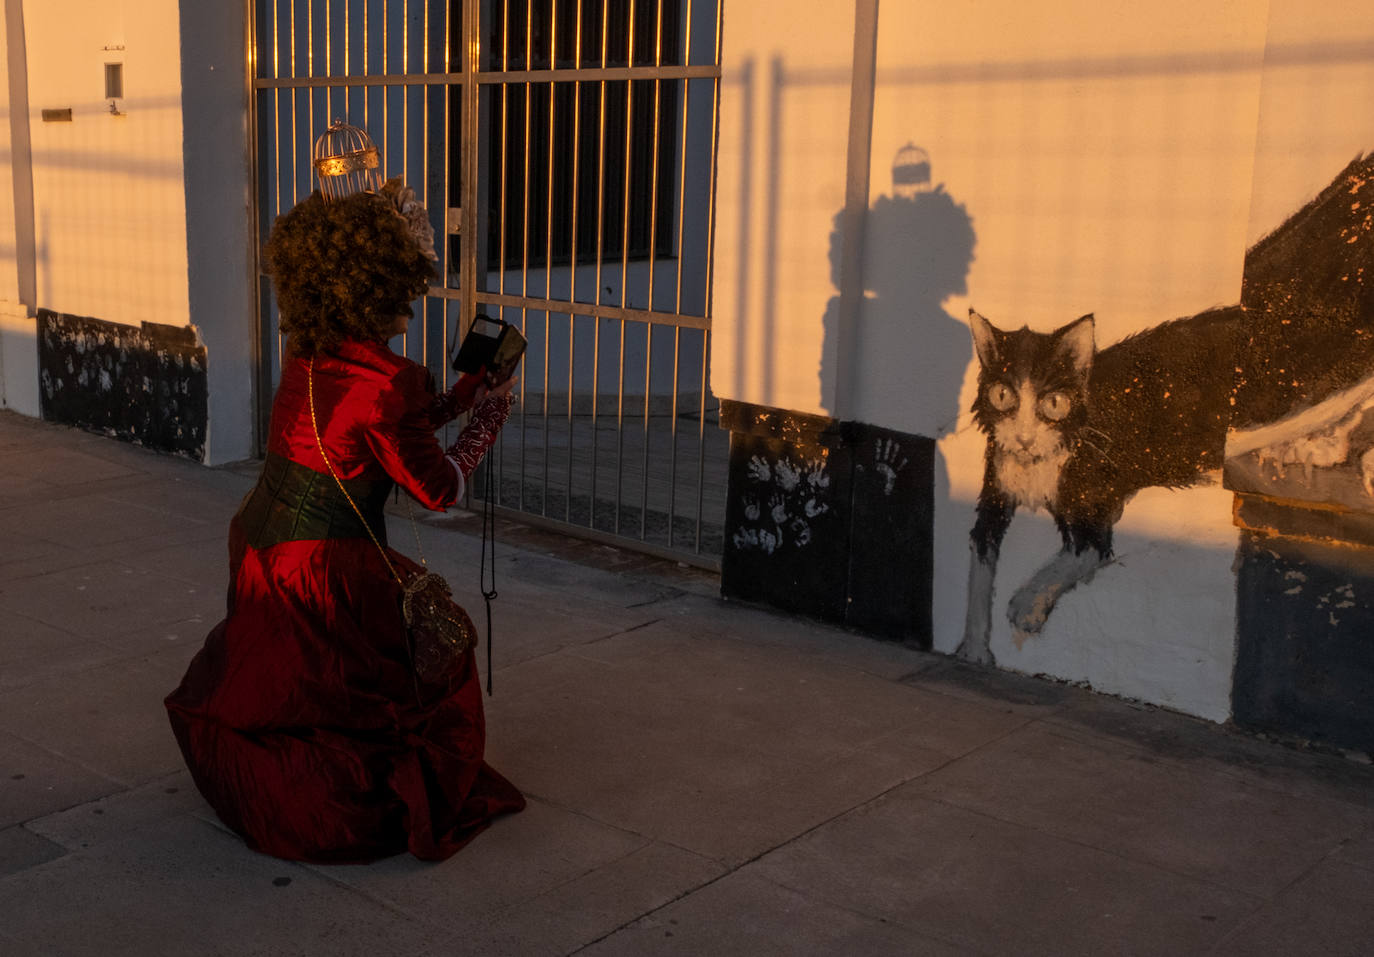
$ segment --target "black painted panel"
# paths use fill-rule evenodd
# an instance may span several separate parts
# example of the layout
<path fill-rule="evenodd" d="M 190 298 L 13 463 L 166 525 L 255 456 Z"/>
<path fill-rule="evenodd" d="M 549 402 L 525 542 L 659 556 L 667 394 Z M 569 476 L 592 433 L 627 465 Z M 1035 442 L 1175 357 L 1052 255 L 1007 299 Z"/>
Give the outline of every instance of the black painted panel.
<path fill-rule="evenodd" d="M 43 419 L 98 431 L 122 440 L 199 460 L 204 457 L 208 415 L 207 355 L 191 328 L 145 322 L 138 327 L 38 310 L 40 402 Z"/>
<path fill-rule="evenodd" d="M 746 599 L 836 622 L 844 620 L 848 555 L 850 456 L 844 447 L 830 449 L 810 443 L 800 445 L 737 432 L 731 434 L 724 549 L 722 559 L 722 594 Z"/>
<path fill-rule="evenodd" d="M 930 649 L 932 641 L 934 440 L 870 426 L 854 426 L 854 467 L 847 623 L 861 631 Z"/>
<path fill-rule="evenodd" d="M 724 400 L 720 420 L 732 433 L 726 520 L 726 543 L 722 563 L 722 593 L 848 625 L 871 636 L 896 639 L 929 649 L 932 630 L 934 441 L 881 428 Z"/>
<path fill-rule="evenodd" d="M 1374 752 L 1374 550 L 1323 544 L 1245 532 L 1241 541 L 1238 580 L 1238 639 L 1233 691 L 1233 717 L 1238 725 L 1290 734 L 1342 747 Z"/>

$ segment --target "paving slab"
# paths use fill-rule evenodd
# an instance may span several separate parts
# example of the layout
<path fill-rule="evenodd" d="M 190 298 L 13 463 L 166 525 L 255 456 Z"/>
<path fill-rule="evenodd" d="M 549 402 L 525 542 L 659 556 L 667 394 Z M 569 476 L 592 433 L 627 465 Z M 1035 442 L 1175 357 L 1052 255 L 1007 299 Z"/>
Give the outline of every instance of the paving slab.
<path fill-rule="evenodd" d="M 219 591 L 138 569 L 119 561 L 104 561 L 0 585 L 0 615 L 14 614 L 49 624 L 71 634 L 90 639 L 114 639 L 131 631 L 223 611 L 224 593 Z"/>
<path fill-rule="evenodd" d="M 357 867 L 315 867 L 316 871 L 426 925 L 451 928 L 456 915 L 462 915 L 463 952 L 479 954 L 566 954 L 721 874 L 724 868 L 699 856 L 593 820 L 534 798 L 523 813 L 502 819 L 450 861 L 436 866 L 401 857 Z"/>
<path fill-rule="evenodd" d="M 124 788 L 119 782 L 4 731 L 0 731 L 0 828 L 22 823 L 47 814 L 102 797 Z M 0 727 L 11 727 L 10 722 L 6 721 Z"/>
<path fill-rule="evenodd" d="M 1281 890 L 1345 840 L 1361 833 L 1369 817 L 1365 809 L 1339 801 L 1311 798 L 1298 802 L 1235 777 L 1201 770 L 1145 752 L 1106 747 L 1098 740 L 1065 734 L 1057 727 L 1043 723 L 1002 739 L 910 786 L 913 793 L 1166 869 L 1266 898 Z"/>
<path fill-rule="evenodd" d="M 134 543 L 143 548 L 180 542 L 224 539 L 225 527 L 219 522 L 210 522 L 176 515 L 149 505 L 122 503 L 97 492 L 69 498 L 29 504 L 0 513 L 0 523 L 7 538 L 33 538 L 53 543 L 80 552 L 95 546 Z"/>
<path fill-rule="evenodd" d="M 183 769 L 164 777 L 54 813 L 28 821 L 24 827 L 68 851 L 78 851 L 126 839 L 135 832 L 187 814 L 195 814 L 203 818 L 213 818 L 214 814 L 195 788 L 188 771 Z"/>
<path fill-rule="evenodd" d="M 159 576 L 170 581 L 182 582 L 199 588 L 202 592 L 215 595 L 219 600 L 218 610 L 222 613 L 229 580 L 227 538 L 228 518 L 224 522 L 226 534 L 218 541 L 203 541 L 131 550 L 121 556 L 121 561 L 134 569 Z"/>
<path fill-rule="evenodd" d="M 649 616 L 642 616 L 645 621 L 607 622 L 604 616 L 582 610 L 574 613 L 557 601 L 501 594 L 493 604 L 493 660 L 497 673 L 526 661 L 567 648 L 596 641 L 652 621 Z M 457 589 L 455 597 L 469 612 L 478 629 L 480 639 L 479 656 L 485 670 L 486 609 L 480 595 L 474 596 Z"/>
<path fill-rule="evenodd" d="M 805 835 L 742 869 L 799 892 L 978 952 L 1059 955 L 1073 953 L 1191 954 L 1203 952 L 1257 908 L 1258 901 L 1251 896 L 967 810 L 927 800 L 904 788 Z"/>
<path fill-rule="evenodd" d="M 1374 822 L 1359 835 L 1342 845 L 1337 855 L 1338 859 L 1344 863 L 1374 871 Z"/>
<path fill-rule="evenodd" d="M 461 928 L 462 910 L 451 913 L 451 927 L 444 931 L 416 924 L 412 919 L 305 868 L 244 851 L 236 839 L 192 817 L 180 817 L 88 851 L 73 853 L 0 881 L 0 912 L 5 915 L 6 932 L 34 953 L 99 957 L 182 957 L 189 954 L 287 954 L 374 957 L 379 954 L 453 955 Z"/>
<path fill-rule="evenodd" d="M 0 828 L 0 877 L 8 876 L 63 856 L 67 851 L 62 846 L 39 835 L 21 825 Z"/>
<path fill-rule="evenodd" d="M 121 654 L 104 643 L 82 637 L 14 612 L 0 612 L 3 628 L 0 639 L 0 692 L 44 679 L 86 669 L 118 658 Z"/>
<path fill-rule="evenodd" d="M 1047 721 L 1073 731 L 1091 734 L 1110 746 L 1148 752 L 1242 778 L 1248 782 L 1296 797 L 1334 798 L 1374 808 L 1374 766 L 1315 750 L 1277 744 L 1260 736 L 1148 705 L 1080 691 L 1072 695 Z"/>
<path fill-rule="evenodd" d="M 635 957 L 657 955 L 747 954 L 752 955 L 862 955 L 866 957 L 913 957 L 975 954 L 979 951 L 941 941 L 890 921 L 844 908 L 773 883 L 753 873 L 737 872 L 713 883 L 593 944 L 582 952 L 589 957 Z"/>
<path fill-rule="evenodd" d="M 896 642 L 879 641 L 820 623 L 792 617 L 773 610 L 716 596 L 687 593 L 654 604 L 651 609 L 664 627 L 695 637 L 719 638 L 783 650 L 789 655 L 813 656 L 835 666 L 859 670 L 890 680 L 898 680 L 927 665 L 934 656 Z"/>
<path fill-rule="evenodd" d="M 1062 683 L 976 665 L 943 654 L 925 653 L 913 662 L 913 669 L 898 676 L 903 682 L 954 697 L 962 698 L 984 704 L 995 702 L 1005 710 L 1038 718 L 1047 718 L 1093 694 L 1087 690 Z"/>
<path fill-rule="evenodd" d="M 183 762 L 169 726 L 162 700 L 180 681 L 187 652 L 174 649 L 168 653 L 131 658 L 68 675 L 59 676 L 0 693 L 0 726 L 61 760 L 63 770 L 77 765 L 91 773 L 130 786 L 168 775 L 182 768 Z M 67 805 L 47 806 L 43 811 L 56 810 Z"/>
<path fill-rule="evenodd" d="M 645 913 L 661 907 L 719 876 L 724 867 L 685 850 L 654 842 L 559 885 L 531 899 L 520 901 L 473 921 L 462 937 L 469 953 L 488 955 L 571 954 L 602 938 Z"/>
<path fill-rule="evenodd" d="M 673 843 L 717 860 L 738 863 L 771 848 L 802 831 L 1018 726 L 1024 718 L 881 680 L 861 672 L 838 670 L 811 659 L 769 659 L 766 652 L 732 641 L 686 638 L 656 625 L 525 663 L 508 677 L 488 709 L 492 747 L 501 768 L 532 793 L 619 826 Z"/>
<path fill-rule="evenodd" d="M 1212 952 L 1227 957 L 1256 957 L 1261 954 L 1279 957 L 1367 957 L 1374 947 L 1374 872 L 1333 861 L 1324 862 L 1284 891 L 1275 902 L 1246 921 Z"/>

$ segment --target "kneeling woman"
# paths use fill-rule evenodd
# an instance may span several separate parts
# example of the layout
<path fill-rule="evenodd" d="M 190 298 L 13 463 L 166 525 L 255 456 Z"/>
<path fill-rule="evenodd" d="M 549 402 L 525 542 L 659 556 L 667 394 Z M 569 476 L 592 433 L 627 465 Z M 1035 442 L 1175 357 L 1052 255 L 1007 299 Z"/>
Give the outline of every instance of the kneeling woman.
<path fill-rule="evenodd" d="M 390 351 L 386 341 L 406 328 L 410 302 L 423 294 L 432 275 L 432 240 L 393 180 L 385 188 L 325 202 L 317 192 L 277 221 L 264 253 L 276 289 L 288 351 L 273 406 L 267 454 L 261 477 L 229 525 L 230 582 L 227 618 L 210 633 L 179 686 L 166 700 L 171 723 L 196 784 L 221 819 L 257 850 L 294 861 L 363 862 L 408 850 L 420 859 L 449 857 L 498 815 L 525 806 L 518 790 L 483 761 L 485 732 L 479 682 L 471 649 L 447 656 L 440 667 L 420 666 L 402 614 L 403 585 L 422 568 L 386 546 L 383 505 L 395 485 L 430 510 L 453 505 L 510 412 L 510 382 L 489 391 L 474 377 L 465 377 L 449 392 L 436 394 L 426 369 Z M 456 443 L 445 451 L 434 432 L 470 407 L 474 415 Z"/>

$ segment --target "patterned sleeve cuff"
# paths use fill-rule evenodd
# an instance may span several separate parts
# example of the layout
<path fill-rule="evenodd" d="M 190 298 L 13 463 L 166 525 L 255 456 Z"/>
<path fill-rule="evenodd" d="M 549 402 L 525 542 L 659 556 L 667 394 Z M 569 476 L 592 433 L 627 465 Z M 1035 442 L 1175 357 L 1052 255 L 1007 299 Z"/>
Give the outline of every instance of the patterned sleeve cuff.
<path fill-rule="evenodd" d="M 459 463 L 452 455 L 446 455 L 445 457 L 453 469 L 457 478 L 457 490 L 454 499 L 455 503 L 460 502 L 464 497 L 466 490 L 466 480 Z"/>

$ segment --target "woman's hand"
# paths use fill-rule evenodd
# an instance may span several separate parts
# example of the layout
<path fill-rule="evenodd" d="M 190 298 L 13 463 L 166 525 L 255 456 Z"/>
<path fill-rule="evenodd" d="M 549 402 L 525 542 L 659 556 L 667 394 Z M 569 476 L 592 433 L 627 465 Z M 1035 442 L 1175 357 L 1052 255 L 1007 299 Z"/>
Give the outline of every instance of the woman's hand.
<path fill-rule="evenodd" d="M 474 404 L 481 404 L 487 397 L 500 397 L 510 395 L 519 378 L 512 376 L 494 387 L 488 385 L 485 379 L 478 385 L 474 395 Z"/>

